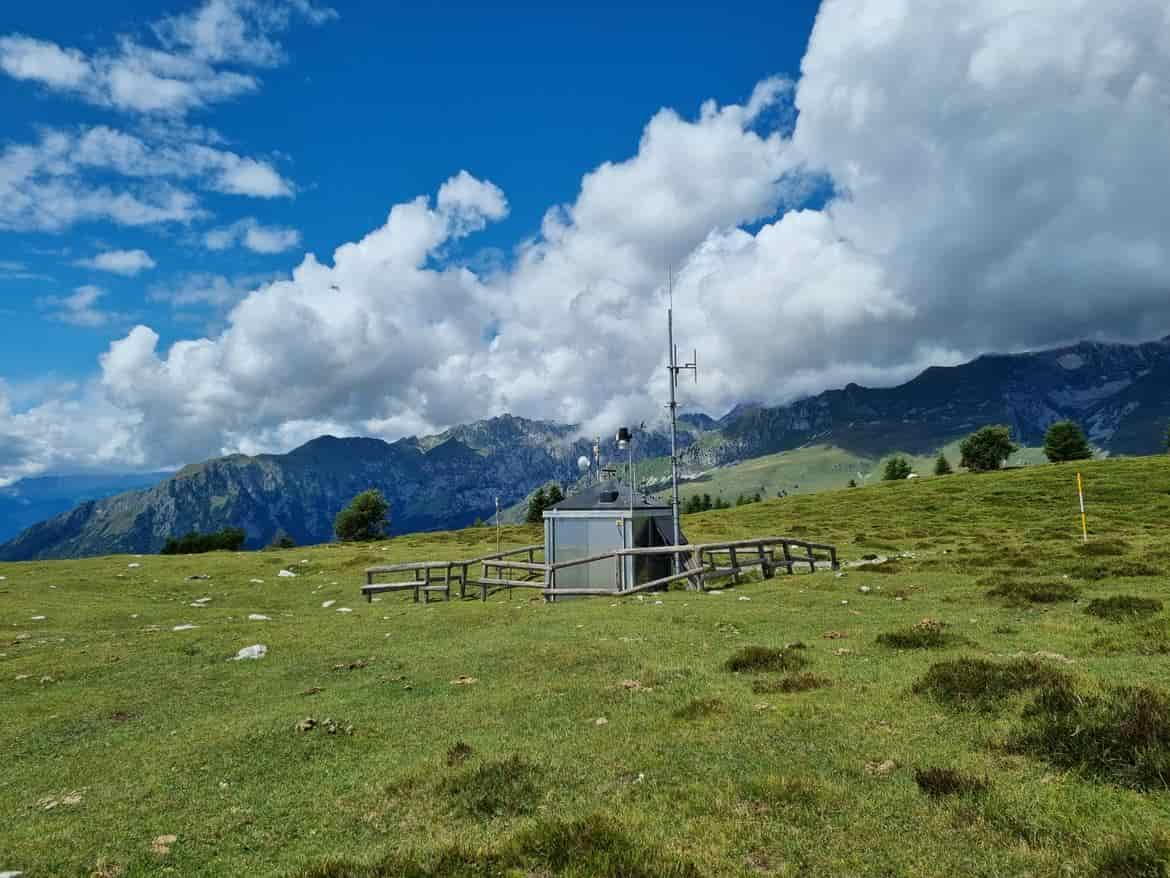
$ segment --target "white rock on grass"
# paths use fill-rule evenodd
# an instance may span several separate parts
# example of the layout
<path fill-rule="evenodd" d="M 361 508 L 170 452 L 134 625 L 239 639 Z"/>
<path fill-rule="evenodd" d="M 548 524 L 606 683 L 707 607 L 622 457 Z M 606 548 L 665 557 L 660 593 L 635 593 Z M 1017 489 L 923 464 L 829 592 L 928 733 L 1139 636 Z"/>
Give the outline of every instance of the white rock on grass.
<path fill-rule="evenodd" d="M 339 607 L 336 612 L 341 613 L 350 613 L 354 611 L 350 608 L 344 607 Z"/>
<path fill-rule="evenodd" d="M 172 630 L 176 632 L 190 630 L 195 629 L 199 626 L 192 624 L 180 624 L 182 625 L 174 626 Z"/>
<path fill-rule="evenodd" d="M 248 581 L 252 584 L 263 584 L 264 580 L 256 578 L 253 578 Z"/>
<path fill-rule="evenodd" d="M 266 646 L 262 644 L 257 644 L 243 648 L 232 658 L 228 661 L 255 660 L 262 658 L 266 655 L 268 650 Z"/>
<path fill-rule="evenodd" d="M 750 601 L 752 597 L 746 596 L 739 596 L 736 600 L 743 601 Z"/>
<path fill-rule="evenodd" d="M 47 617 L 43 615 L 38 615 L 31 617 L 31 621 L 44 621 Z"/>
<path fill-rule="evenodd" d="M 127 565 L 128 569 L 137 569 L 141 568 L 142 565 L 139 563 L 131 563 Z"/>
<path fill-rule="evenodd" d="M 287 570 L 283 569 L 279 571 L 278 576 L 284 578 L 294 578 L 298 575 L 294 572 Z"/>
<path fill-rule="evenodd" d="M 269 616 L 257 613 L 252 613 L 247 616 L 249 621 L 271 621 Z"/>
<path fill-rule="evenodd" d="M 327 600 L 322 603 L 322 608 L 330 608 L 337 602 L 334 600 Z"/>

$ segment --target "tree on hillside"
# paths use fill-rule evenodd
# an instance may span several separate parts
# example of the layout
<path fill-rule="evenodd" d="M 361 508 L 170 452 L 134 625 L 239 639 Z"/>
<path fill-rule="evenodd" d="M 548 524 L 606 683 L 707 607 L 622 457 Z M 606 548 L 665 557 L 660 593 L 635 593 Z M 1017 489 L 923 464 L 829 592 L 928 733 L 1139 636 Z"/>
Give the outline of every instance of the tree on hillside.
<path fill-rule="evenodd" d="M 1012 441 L 1010 427 L 1004 425 L 984 426 L 964 439 L 960 445 L 961 460 L 959 465 L 974 472 L 997 471 L 1002 465 L 1018 448 Z"/>
<path fill-rule="evenodd" d="M 895 456 L 888 459 L 884 466 L 882 479 L 886 481 L 891 481 L 900 480 L 908 478 L 912 471 L 911 464 L 903 457 L 899 456 Z"/>
<path fill-rule="evenodd" d="M 708 511 L 714 508 L 712 499 L 710 493 L 704 493 L 702 496 L 701 507 L 701 511 Z"/>
<path fill-rule="evenodd" d="M 855 479 L 851 478 L 848 483 L 848 487 L 851 488 L 855 488 L 857 487 L 857 483 Z"/>
<path fill-rule="evenodd" d="M 543 517 L 543 513 L 549 504 L 548 498 L 544 487 L 542 485 L 531 497 L 527 508 L 526 521 L 529 523 L 538 523 L 542 521 Z"/>
<path fill-rule="evenodd" d="M 1170 454 L 1170 425 L 1168 425 L 1167 430 L 1166 438 L 1167 450 Z"/>
<path fill-rule="evenodd" d="M 1052 423 L 1045 436 L 1044 452 L 1050 462 L 1062 462 L 1089 459 L 1092 457 L 1092 451 L 1081 427 L 1071 420 Z"/>
<path fill-rule="evenodd" d="M 339 512 L 335 519 L 334 530 L 338 540 L 347 542 L 376 540 L 384 537 L 389 526 L 389 516 L 390 506 L 379 490 L 371 489 L 356 495 L 348 506 Z"/>
<path fill-rule="evenodd" d="M 547 495 L 547 506 L 550 507 L 560 502 L 565 499 L 562 489 L 559 485 L 554 483 L 554 484 L 550 486 Z"/>
<path fill-rule="evenodd" d="M 243 548 L 246 538 L 246 532 L 241 528 L 228 527 L 216 533 L 203 534 L 193 531 L 179 538 L 169 537 L 159 553 L 165 555 L 198 554 L 216 551 L 238 551 Z"/>
<path fill-rule="evenodd" d="M 952 474 L 953 470 L 951 465 L 944 452 L 940 452 L 935 462 L 934 473 L 937 476 L 942 476 Z"/>

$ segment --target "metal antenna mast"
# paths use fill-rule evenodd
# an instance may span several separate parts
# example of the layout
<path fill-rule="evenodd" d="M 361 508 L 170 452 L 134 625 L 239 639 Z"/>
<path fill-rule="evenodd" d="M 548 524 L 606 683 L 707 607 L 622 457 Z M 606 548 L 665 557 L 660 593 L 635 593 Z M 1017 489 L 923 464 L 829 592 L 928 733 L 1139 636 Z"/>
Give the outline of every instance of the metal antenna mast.
<path fill-rule="evenodd" d="M 677 405 L 676 392 L 679 373 L 684 370 L 691 370 L 697 384 L 697 348 L 690 363 L 679 364 L 678 353 L 673 337 L 673 273 L 671 269 L 668 276 L 669 305 L 668 310 L 668 337 L 670 400 L 669 404 L 671 428 L 671 467 L 673 542 L 676 547 L 680 544 L 680 523 L 678 475 L 677 430 Z M 680 573 L 681 561 L 680 555 L 673 555 L 673 573 Z"/>

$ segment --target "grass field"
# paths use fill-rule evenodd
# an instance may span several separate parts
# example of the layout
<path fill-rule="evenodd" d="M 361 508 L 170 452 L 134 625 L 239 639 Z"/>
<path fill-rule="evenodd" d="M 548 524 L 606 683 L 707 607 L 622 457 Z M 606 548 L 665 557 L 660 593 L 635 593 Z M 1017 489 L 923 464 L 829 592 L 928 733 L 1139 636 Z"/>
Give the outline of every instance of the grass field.
<path fill-rule="evenodd" d="M 27 875 L 538 876 L 1148 876 L 1170 869 L 1170 714 L 1157 692 L 1170 686 L 1170 618 L 1157 602 L 1170 602 L 1170 457 L 1084 464 L 1092 540 L 1080 548 L 1073 468 L 1060 466 L 872 485 L 686 517 L 691 541 L 783 533 L 838 543 L 846 559 L 890 555 L 886 564 L 752 582 L 714 594 L 674 592 L 621 601 L 603 599 L 545 604 L 519 592 L 489 600 L 415 605 L 403 594 L 366 605 L 356 593 L 364 566 L 394 560 L 467 557 L 495 546 L 491 528 L 404 537 L 379 545 L 185 557 L 127 557 L 0 566 L 0 870 L 21 869 Z M 228 660 L 253 643 L 269 647 L 262 660 Z M 531 541 L 533 529 L 506 528 L 506 545 Z M 1115 685 L 1156 687 L 1117 695 Z"/>
<path fill-rule="evenodd" d="M 862 485 L 881 480 L 883 460 L 859 455 L 835 446 L 815 445 L 803 448 L 767 455 L 712 469 L 697 479 L 680 484 L 680 496 L 684 501 L 691 496 L 707 494 L 733 503 L 741 494 L 749 498 L 757 492 L 763 497 L 777 497 L 782 491 L 789 495 L 816 493 L 846 487 L 851 479 Z M 1007 463 L 1013 467 L 1033 465 L 1046 462 L 1041 448 L 1021 448 Z M 915 456 L 906 454 L 914 472 L 927 477 L 933 473 L 936 455 Z M 957 441 L 942 448 L 956 470 L 961 457 Z M 669 458 L 661 458 L 655 476 L 669 480 Z M 669 490 L 660 490 L 657 496 L 669 498 Z"/>

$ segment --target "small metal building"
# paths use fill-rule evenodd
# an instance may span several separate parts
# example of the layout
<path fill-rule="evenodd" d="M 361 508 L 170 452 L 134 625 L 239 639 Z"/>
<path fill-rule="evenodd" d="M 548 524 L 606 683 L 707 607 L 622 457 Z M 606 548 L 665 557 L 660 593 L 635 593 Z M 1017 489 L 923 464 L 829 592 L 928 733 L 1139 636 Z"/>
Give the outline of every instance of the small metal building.
<path fill-rule="evenodd" d="M 578 494 L 567 498 L 544 511 L 544 537 L 546 562 L 553 564 L 632 547 L 672 546 L 671 505 L 635 492 L 631 501 L 630 487 L 610 481 L 604 481 Z M 554 588 L 623 589 L 669 575 L 671 571 L 670 556 L 633 556 L 622 559 L 622 582 L 618 582 L 618 563 L 612 558 L 558 570 L 555 574 Z"/>

